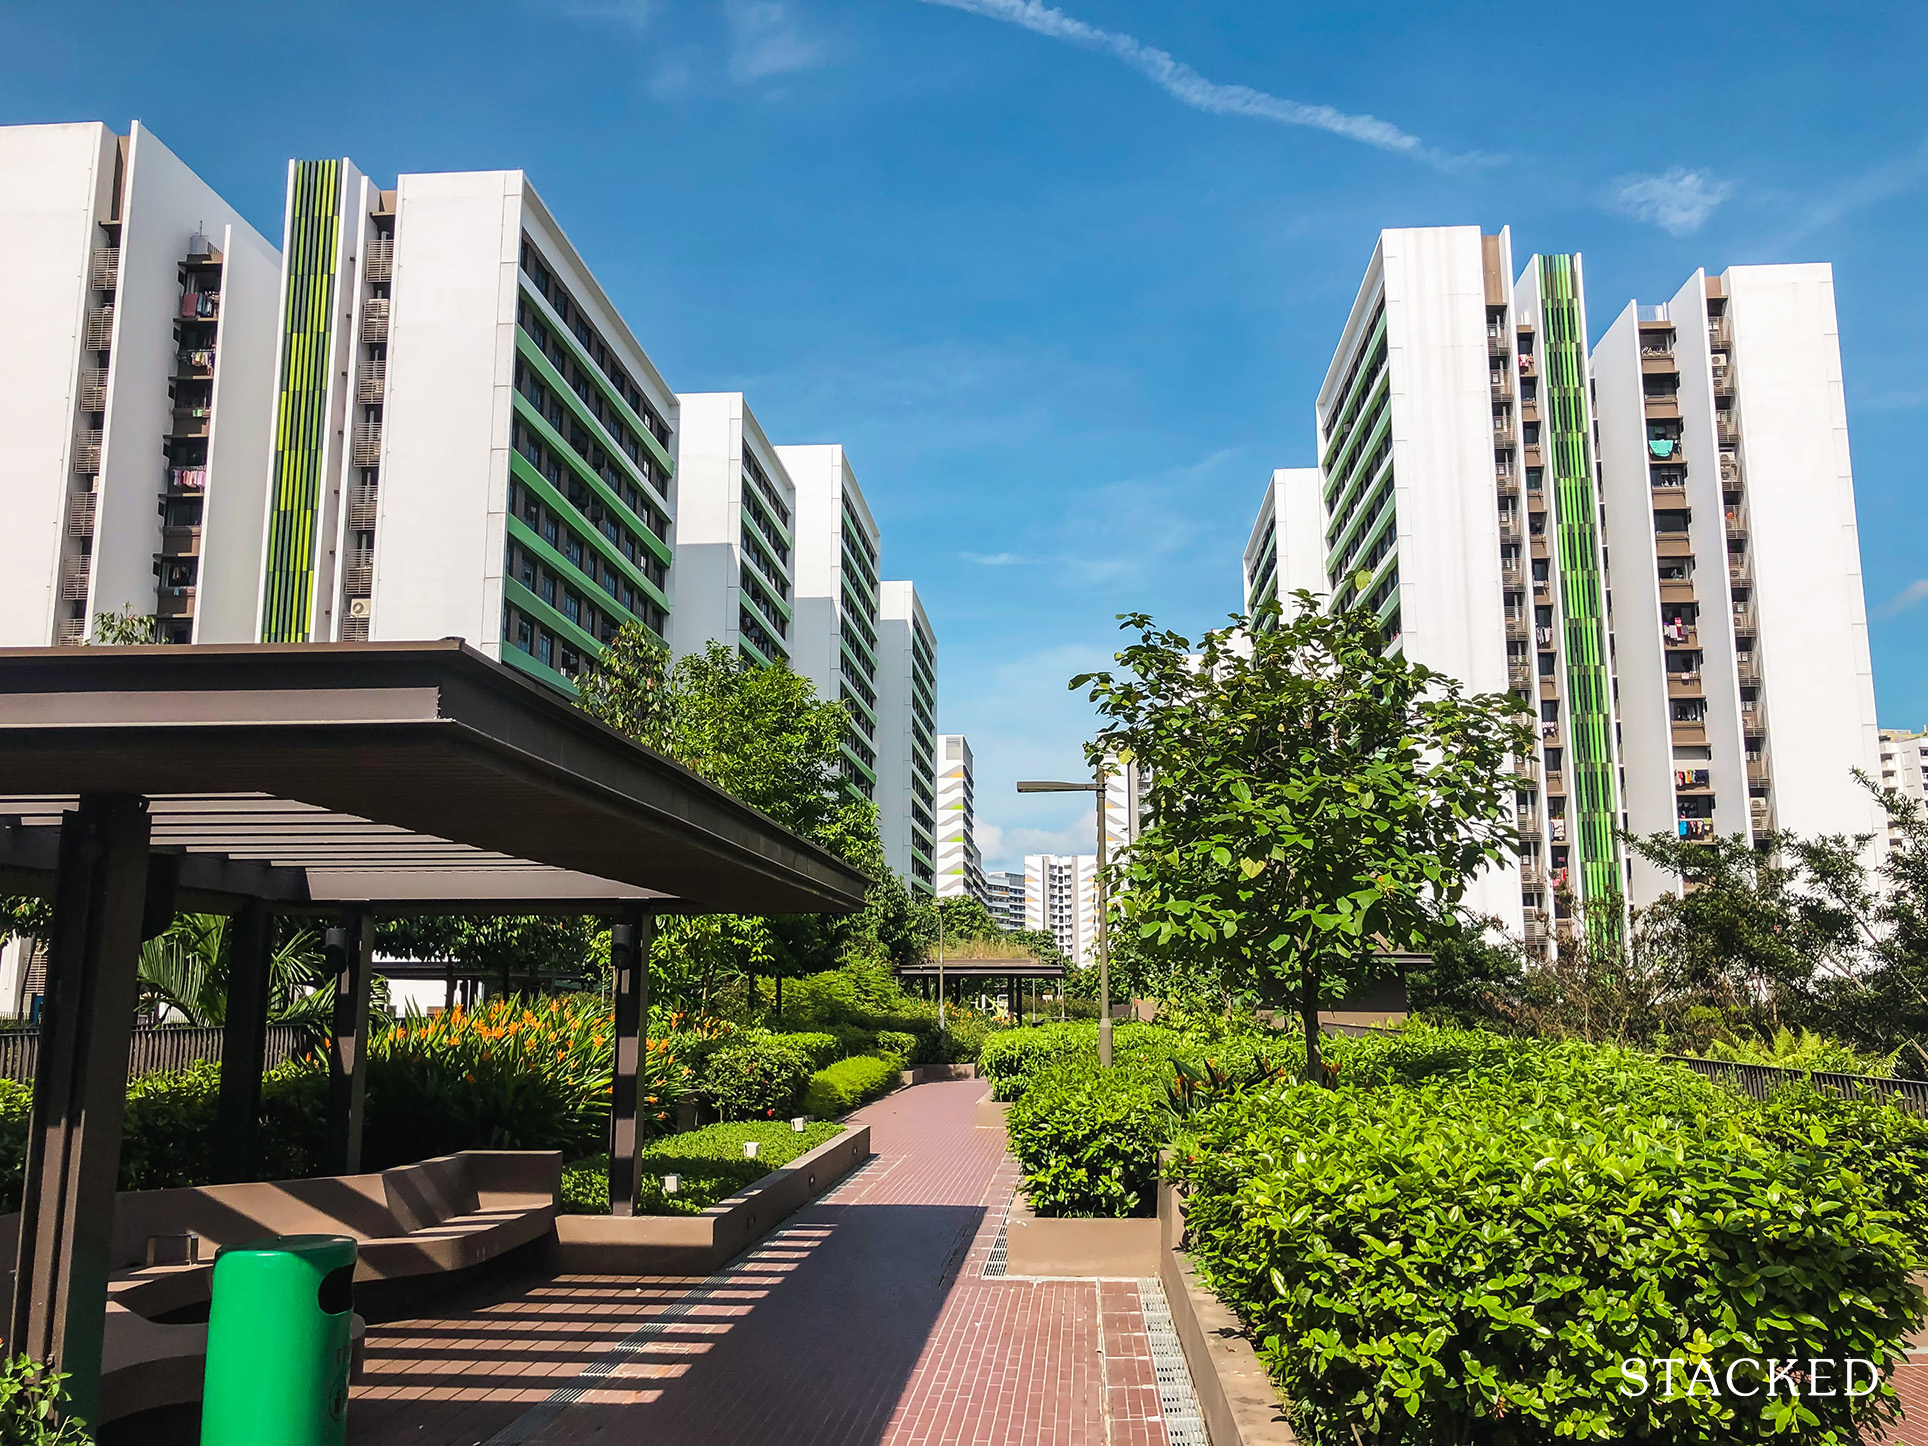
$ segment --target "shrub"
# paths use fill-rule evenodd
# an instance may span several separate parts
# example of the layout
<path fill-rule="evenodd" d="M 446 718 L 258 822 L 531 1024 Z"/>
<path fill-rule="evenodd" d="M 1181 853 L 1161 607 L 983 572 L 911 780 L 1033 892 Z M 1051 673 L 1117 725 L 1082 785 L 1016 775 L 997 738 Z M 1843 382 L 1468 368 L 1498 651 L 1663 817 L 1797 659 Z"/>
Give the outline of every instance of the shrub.
<path fill-rule="evenodd" d="M 23 1354 L 0 1363 L 0 1442 L 8 1446 L 85 1446 L 91 1439 L 81 1421 L 66 1416 L 71 1407 L 61 1384 L 69 1377 L 48 1370 Z"/>
<path fill-rule="evenodd" d="M 801 1053 L 770 1035 L 738 1036 L 708 1057 L 703 1069 L 701 1094 L 725 1121 L 768 1120 L 790 1115 L 810 1073 L 809 1063 Z"/>
<path fill-rule="evenodd" d="M 843 1132 L 838 1124 L 810 1124 L 799 1134 L 787 1123 L 751 1122 L 712 1125 L 698 1130 L 660 1138 L 640 1151 L 637 1208 L 639 1214 L 698 1214 Z M 581 1214 L 608 1214 L 607 1155 L 598 1155 L 566 1167 L 563 1176 L 564 1212 Z M 673 1195 L 663 1193 L 662 1176 L 679 1174 L 679 1191 Z M 757 1140 L 760 1149 L 754 1161 L 743 1157 L 744 1141 Z"/>
<path fill-rule="evenodd" d="M 1070 1068 L 1035 1079 L 1011 1108 L 1006 1121 L 1010 1149 L 1024 1173 L 1024 1187 L 1034 1211 L 1047 1216 L 1118 1218 L 1147 1215 L 1155 1209 L 1159 1151 L 1171 1134 L 1173 1124 L 1163 1080 L 1148 1072 Z"/>
<path fill-rule="evenodd" d="M 32 1096 L 31 1087 L 12 1081 L 0 1080 L 0 1212 L 13 1212 L 20 1208 L 24 1179 L 24 1166 Z"/>
<path fill-rule="evenodd" d="M 879 1051 L 897 1056 L 907 1066 L 916 1059 L 921 1047 L 920 1036 L 911 1032 L 894 1030 L 882 1030 L 877 1033 L 875 1047 Z"/>
<path fill-rule="evenodd" d="M 1012 1101 L 1022 1094 L 1028 1074 L 1042 1066 L 1088 1056 L 1094 1067 L 1097 1060 L 1097 1035 L 1095 1025 L 1064 1023 L 1002 1031 L 985 1041 L 978 1058 L 979 1074 L 991 1082 L 993 1100 Z"/>
<path fill-rule="evenodd" d="M 773 1043 L 791 1048 L 802 1056 L 811 1071 L 822 1069 L 853 1052 L 836 1033 L 822 1032 L 780 1033 L 771 1034 L 766 1037 Z"/>
<path fill-rule="evenodd" d="M 1558 1437 L 1753 1442 L 1779 1429 L 1830 1442 L 1858 1441 L 1875 1416 L 1892 1410 L 1892 1387 L 1864 1399 L 1804 1396 L 1797 1407 L 1786 1395 L 1623 1394 L 1622 1361 L 1684 1355 L 1716 1362 L 1854 1355 L 1873 1359 L 1886 1377 L 1923 1308 L 1910 1274 L 1923 1263 L 1904 1226 L 1920 1219 L 1919 1171 L 1896 1155 L 1920 1149 L 1928 1125 L 1805 1092 L 1761 1107 L 1678 1068 L 1619 1051 L 1418 1029 L 1394 1039 L 1348 1042 L 1337 1090 L 1302 1084 L 1265 1088 L 1197 1114 L 1177 1143 L 1174 1173 L 1187 1191 L 1187 1244 L 1210 1284 L 1242 1315 L 1312 1440 L 1531 1442 Z"/>
<path fill-rule="evenodd" d="M 900 1082 L 903 1065 L 898 1056 L 856 1056 L 836 1063 L 812 1076 L 804 1096 L 802 1108 L 804 1113 L 822 1119 L 840 1116 L 886 1093 Z"/>

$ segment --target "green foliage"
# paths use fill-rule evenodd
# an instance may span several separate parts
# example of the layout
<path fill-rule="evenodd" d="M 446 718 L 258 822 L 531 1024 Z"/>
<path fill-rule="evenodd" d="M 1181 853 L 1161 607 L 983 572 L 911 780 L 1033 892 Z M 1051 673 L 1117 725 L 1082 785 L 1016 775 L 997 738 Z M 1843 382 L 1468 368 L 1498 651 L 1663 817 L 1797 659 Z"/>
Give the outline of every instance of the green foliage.
<path fill-rule="evenodd" d="M 84 1446 L 93 1440 L 83 1423 L 66 1415 L 71 1408 L 62 1384 L 68 1377 L 40 1365 L 24 1354 L 0 1363 L 0 1446 Z"/>
<path fill-rule="evenodd" d="M 1699 1053 L 1710 1059 L 1789 1069 L 1832 1072 L 1861 1076 L 1886 1077 L 1894 1073 L 1895 1055 L 1863 1055 L 1848 1044 L 1803 1029 L 1796 1033 L 1783 1026 L 1768 1040 L 1730 1036 L 1711 1040 Z"/>
<path fill-rule="evenodd" d="M 811 1072 L 807 1057 L 777 1036 L 750 1034 L 733 1037 L 708 1055 L 701 1074 L 700 1096 L 726 1121 L 771 1120 L 790 1116 Z"/>
<path fill-rule="evenodd" d="M 51 937 L 52 917 L 52 900 L 30 895 L 0 895 L 0 939 L 15 936 L 43 943 Z"/>
<path fill-rule="evenodd" d="M 170 1011 L 192 1026 L 211 1027 L 225 1024 L 231 967 L 232 935 L 229 919 L 223 915 L 185 914 L 177 916 L 165 932 L 143 943 L 137 964 L 142 1012 L 156 1018 Z M 274 949 L 269 964 L 269 1023 L 302 1026 L 320 1043 L 332 1014 L 334 994 L 333 979 L 323 979 L 319 939 L 313 930 L 290 929 Z"/>
<path fill-rule="evenodd" d="M 879 1051 L 896 1056 L 907 1066 L 914 1061 L 921 1048 L 920 1035 L 907 1031 L 885 1029 L 877 1032 L 874 1045 Z"/>
<path fill-rule="evenodd" d="M 810 1076 L 801 1107 L 803 1113 L 819 1119 L 838 1117 L 888 1092 L 900 1083 L 904 1060 L 894 1054 L 846 1058 Z"/>
<path fill-rule="evenodd" d="M 794 1032 L 790 1033 L 773 1033 L 767 1036 L 772 1043 L 792 1049 L 802 1057 L 810 1071 L 820 1070 L 854 1052 L 839 1033 L 823 1032 Z"/>
<path fill-rule="evenodd" d="M 377 929 L 377 948 L 385 956 L 422 961 L 458 961 L 464 969 L 492 982 L 504 995 L 519 988 L 531 994 L 547 989 L 579 987 L 599 975 L 607 953 L 607 926 L 588 916 L 428 916 L 383 920 Z"/>
<path fill-rule="evenodd" d="M 787 1123 L 727 1123 L 662 1138 L 645 1147 L 639 1157 L 637 1213 L 648 1215 L 688 1215 L 701 1213 L 843 1132 L 843 1125 L 814 1122 L 798 1133 Z M 607 1181 L 608 1156 L 600 1154 L 564 1168 L 564 1213 L 607 1214 L 609 1207 Z M 663 1191 L 663 1175 L 681 1176 L 676 1194 Z M 755 1160 L 744 1158 L 743 1144 L 751 1139 L 759 1144 Z"/>
<path fill-rule="evenodd" d="M 1036 1077 L 1006 1115 L 1009 1148 L 1024 1172 L 1024 1188 L 1034 1211 L 1049 1216 L 1116 1218 L 1147 1215 L 1155 1210 L 1159 1152 L 1172 1132 L 1163 1079 L 1149 1071 L 1060 1068 Z"/>
<path fill-rule="evenodd" d="M 990 1081 L 993 1100 L 1014 1101 L 1020 1096 L 1032 1075 L 1053 1064 L 1087 1057 L 1096 1065 L 1096 1028 L 1078 1022 L 1035 1026 L 1000 1032 L 986 1041 L 978 1057 L 979 1076 Z"/>
<path fill-rule="evenodd" d="M 1621 1361 L 1681 1355 L 1714 1360 L 1863 1355 L 1888 1372 L 1921 1317 L 1921 1156 L 1928 1124 L 1894 1110 L 1789 1091 L 1764 1107 L 1682 1070 L 1618 1049 L 1522 1041 L 1414 1027 L 1399 1036 L 1335 1042 L 1341 1087 L 1270 1086 L 1192 1116 L 1176 1143 L 1175 1175 L 1187 1193 L 1187 1247 L 1210 1283 L 1245 1319 L 1267 1365 L 1294 1402 L 1302 1436 L 1319 1442 L 1522 1443 L 1564 1437 L 1742 1442 L 1797 1429 L 1802 1440 L 1854 1442 L 1894 1405 L 1891 1386 L 1864 1400 L 1820 1397 L 1622 1394 Z"/>
<path fill-rule="evenodd" d="M 19 1210 L 24 1184 L 24 1163 L 32 1099 L 31 1086 L 8 1080 L 0 1080 L 0 1213 Z"/>
<path fill-rule="evenodd" d="M 117 612 L 99 612 L 94 615 L 90 644 L 110 646 L 153 645 L 163 641 L 158 628 L 158 620 L 154 615 L 135 615 L 129 605 Z"/>
<path fill-rule="evenodd" d="M 1196 640 L 1156 628 L 1144 613 L 1121 619 L 1140 639 L 1116 655 L 1127 676 L 1102 673 L 1075 677 L 1108 722 L 1087 750 L 1094 763 L 1109 755 L 1132 758 L 1149 770 L 1150 823 L 1118 869 L 1117 906 L 1141 942 L 1218 980 L 1223 992 L 1256 991 L 1268 1004 L 1294 1000 L 1303 1018 L 1314 1019 L 1321 1000 L 1370 983 L 1388 947 L 1424 948 L 1441 931 L 1472 878 L 1514 846 L 1508 759 L 1531 744 L 1519 700 L 1505 694 L 1466 696 L 1457 682 L 1385 649 L 1376 615 L 1362 610 L 1328 610 L 1304 592 L 1290 618 L 1274 605 Z M 1307 1027 L 1307 1058 L 1317 1061 L 1318 1031 Z"/>

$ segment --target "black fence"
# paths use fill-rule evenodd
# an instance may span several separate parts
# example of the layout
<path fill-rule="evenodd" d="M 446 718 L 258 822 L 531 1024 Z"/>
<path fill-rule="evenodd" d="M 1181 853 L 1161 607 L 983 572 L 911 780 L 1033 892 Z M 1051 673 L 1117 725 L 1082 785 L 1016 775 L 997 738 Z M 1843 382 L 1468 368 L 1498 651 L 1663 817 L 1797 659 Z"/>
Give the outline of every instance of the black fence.
<path fill-rule="evenodd" d="M 184 1026 L 159 1026 L 134 1030 L 129 1057 L 129 1079 L 153 1072 L 180 1070 L 196 1062 L 221 1060 L 222 1029 Z M 0 1030 L 0 1078 L 25 1083 L 35 1078 L 40 1039 L 39 1029 Z M 270 1026 L 267 1030 L 265 1066 L 271 1068 L 305 1052 L 312 1040 L 308 1031 L 296 1026 Z"/>
<path fill-rule="evenodd" d="M 1887 1103 L 1914 1113 L 1928 1115 L 1928 1081 L 1861 1076 L 1825 1071 L 1813 1071 L 1667 1055 L 1666 1061 L 1682 1065 L 1705 1077 L 1730 1084 L 1755 1100 L 1765 1101 L 1778 1089 L 1792 1080 L 1805 1079 L 1822 1091 L 1844 1097 L 1866 1099 Z"/>

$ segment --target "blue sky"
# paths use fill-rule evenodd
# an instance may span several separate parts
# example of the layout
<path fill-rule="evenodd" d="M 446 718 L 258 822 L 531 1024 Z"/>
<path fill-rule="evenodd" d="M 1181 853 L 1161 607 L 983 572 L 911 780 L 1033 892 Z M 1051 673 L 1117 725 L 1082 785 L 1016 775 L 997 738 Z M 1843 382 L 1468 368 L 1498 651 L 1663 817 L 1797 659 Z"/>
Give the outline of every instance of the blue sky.
<path fill-rule="evenodd" d="M 1882 724 L 1928 724 L 1928 575 L 1919 456 L 1928 426 L 1928 325 L 1920 247 L 1928 182 L 1928 7 L 1901 5 L 1550 7 L 1074 0 L 1059 10 L 1023 0 L 506 0 L 465 4 L 0 5 L 0 122 L 139 118 L 274 237 L 288 157 L 346 155 L 383 180 L 403 170 L 524 167 L 674 387 L 743 390 L 776 440 L 844 442 L 885 534 L 885 574 L 916 579 L 940 636 L 940 726 L 972 737 L 987 863 L 1012 865 L 1028 849 L 1088 847 L 1088 816 L 1072 797 L 1017 800 L 1013 780 L 1075 772 L 1090 716 L 1064 680 L 1111 653 L 1116 612 L 1140 607 L 1193 632 L 1236 608 L 1240 549 L 1269 469 L 1310 461 L 1310 402 L 1379 227 L 1510 222 L 1516 252 L 1583 250 L 1596 335 L 1629 297 L 1664 300 L 1696 265 L 1825 259 L 1834 263 Z"/>

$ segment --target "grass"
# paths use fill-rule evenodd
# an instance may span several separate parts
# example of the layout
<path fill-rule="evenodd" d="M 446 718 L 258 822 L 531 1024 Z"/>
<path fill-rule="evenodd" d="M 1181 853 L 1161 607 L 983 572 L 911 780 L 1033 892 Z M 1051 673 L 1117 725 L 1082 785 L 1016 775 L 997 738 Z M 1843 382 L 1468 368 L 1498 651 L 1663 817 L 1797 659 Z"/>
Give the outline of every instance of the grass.
<path fill-rule="evenodd" d="M 800 1134 L 786 1122 L 749 1122 L 720 1124 L 657 1139 L 642 1149 L 636 1213 L 650 1215 L 693 1215 L 704 1211 L 843 1132 L 842 1124 L 810 1122 Z M 564 1214 L 608 1214 L 607 1155 L 599 1155 L 565 1167 L 562 1185 Z M 664 1193 L 663 1175 L 681 1176 L 676 1194 Z M 757 1158 L 744 1158 L 743 1147 L 746 1141 L 758 1142 Z"/>

